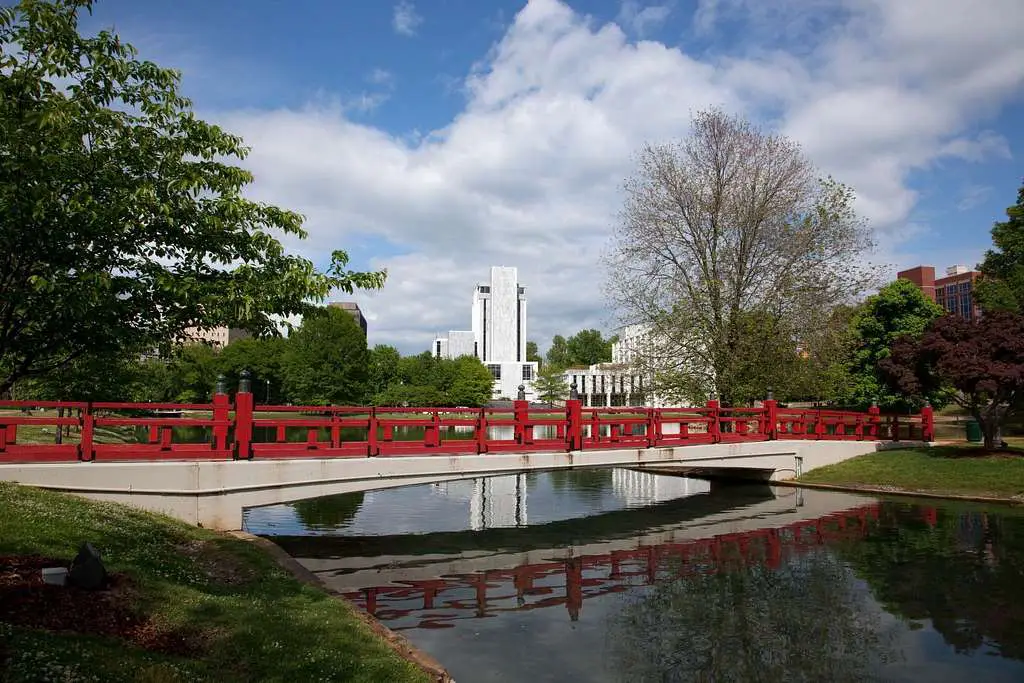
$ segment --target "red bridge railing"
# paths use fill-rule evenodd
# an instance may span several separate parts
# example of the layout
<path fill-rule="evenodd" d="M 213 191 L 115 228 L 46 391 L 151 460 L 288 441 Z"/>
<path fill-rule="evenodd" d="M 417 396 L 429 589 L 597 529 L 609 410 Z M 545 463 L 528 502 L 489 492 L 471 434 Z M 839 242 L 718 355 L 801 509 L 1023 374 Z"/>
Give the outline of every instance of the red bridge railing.
<path fill-rule="evenodd" d="M 854 440 L 933 440 L 933 415 L 930 406 L 915 415 L 882 415 L 876 407 L 864 412 L 780 408 L 773 399 L 756 408 L 722 408 L 714 400 L 699 408 L 584 408 L 578 400 L 568 400 L 564 408 L 531 408 L 526 401 L 514 401 L 512 408 L 437 408 L 255 405 L 251 391 L 240 390 L 232 400 L 224 393 L 217 393 L 209 404 L 178 404 L 0 401 L 0 463 L 130 460 L 379 457 L 440 454 L 472 454 L 670 447 L 704 444 L 750 442 L 783 439 Z M 55 443 L 58 428 L 62 434 L 61 443 Z"/>

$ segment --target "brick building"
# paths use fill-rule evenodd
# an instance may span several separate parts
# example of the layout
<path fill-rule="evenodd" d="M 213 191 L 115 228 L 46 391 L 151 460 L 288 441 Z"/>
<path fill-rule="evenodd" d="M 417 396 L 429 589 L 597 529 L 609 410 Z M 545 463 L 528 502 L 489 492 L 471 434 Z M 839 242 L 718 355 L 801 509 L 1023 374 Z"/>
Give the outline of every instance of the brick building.
<path fill-rule="evenodd" d="M 934 301 L 946 311 L 966 319 L 978 318 L 982 314 L 973 299 L 974 284 L 980 274 L 961 265 L 947 267 L 945 277 L 935 278 L 935 268 L 931 266 L 918 266 L 898 273 L 897 277 L 914 283 L 930 299 Z"/>

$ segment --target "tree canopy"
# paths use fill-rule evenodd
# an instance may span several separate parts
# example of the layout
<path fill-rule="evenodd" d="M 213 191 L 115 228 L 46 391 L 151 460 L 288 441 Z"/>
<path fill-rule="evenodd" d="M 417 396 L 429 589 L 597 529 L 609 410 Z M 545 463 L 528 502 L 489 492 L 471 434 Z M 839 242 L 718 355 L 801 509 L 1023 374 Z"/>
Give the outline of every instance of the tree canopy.
<path fill-rule="evenodd" d="M 356 405 L 365 401 L 369 360 L 366 338 L 361 328 L 348 312 L 332 307 L 325 307 L 305 317 L 300 327 L 290 335 L 283 362 L 287 392 L 295 403 L 310 405 Z"/>
<path fill-rule="evenodd" d="M 606 257 L 609 296 L 623 323 L 644 325 L 659 343 L 649 345 L 676 362 L 654 389 L 669 396 L 679 390 L 692 395 L 694 386 L 704 386 L 704 395 L 716 391 L 726 403 L 735 401 L 737 370 L 745 315 L 752 311 L 773 318 L 784 329 L 807 330 L 820 328 L 836 306 L 854 301 L 877 282 L 877 270 L 864 261 L 872 246 L 870 229 L 855 213 L 853 191 L 832 179 L 823 179 L 795 142 L 779 135 L 765 133 L 746 121 L 715 109 L 696 114 L 689 137 L 676 143 L 646 146 L 639 152 L 636 173 L 625 182 L 626 197 L 618 227 Z"/>
<path fill-rule="evenodd" d="M 942 316 L 934 321 L 919 339 L 905 335 L 893 344 L 891 356 L 880 361 L 880 369 L 891 377 L 894 384 L 911 396 L 923 397 L 938 392 L 946 383 L 956 389 L 952 399 L 968 411 L 981 424 L 986 448 L 994 448 L 999 427 L 1020 408 L 1024 394 L 1024 316 L 1009 311 L 991 311 L 981 320 L 967 320 L 951 315 Z"/>
<path fill-rule="evenodd" d="M 605 339 L 599 330 L 591 328 L 582 330 L 571 336 L 567 339 L 561 335 L 555 335 L 546 356 L 547 364 L 562 369 L 573 366 L 588 366 L 599 363 L 610 362 L 612 358 L 612 345 L 615 337 Z"/>
<path fill-rule="evenodd" d="M 986 252 L 983 262 L 978 266 L 983 277 L 977 284 L 975 295 L 983 310 L 1010 310 L 1024 313 L 1024 182 L 1017 193 L 1016 203 L 1006 209 L 1007 220 L 994 225 L 991 232 L 993 248 Z"/>
<path fill-rule="evenodd" d="M 79 33 L 79 14 L 91 10 L 92 0 L 22 0 L 15 6 L 0 8 L 0 206 L 0 235 L 7 257 L 0 262 L 0 392 L 6 391 L 19 378 L 47 373 L 94 351 L 152 347 L 173 340 L 187 327 L 229 324 L 259 334 L 276 332 L 276 315 L 307 314 L 332 291 L 382 287 L 386 274 L 348 271 L 345 251 L 334 251 L 329 268 L 321 273 L 309 260 L 286 253 L 277 236 L 305 237 L 300 214 L 244 198 L 242 191 L 254 178 L 237 164 L 248 152 L 240 138 L 194 116 L 191 102 L 179 92 L 180 73 L 137 58 L 136 50 L 109 30 L 87 37 Z"/>
<path fill-rule="evenodd" d="M 889 357 L 893 344 L 900 339 L 920 339 L 933 321 L 943 315 L 942 308 L 926 297 L 915 284 L 901 279 L 886 285 L 876 295 L 869 297 L 854 315 L 851 324 L 852 339 L 849 366 L 849 382 L 844 402 L 853 406 L 866 407 L 876 400 L 881 408 L 888 410 L 901 410 L 913 407 L 901 388 L 892 382 L 879 363 Z M 925 395 L 919 395 L 917 401 L 929 400 L 940 403 L 942 394 L 939 386 L 929 388 Z"/>

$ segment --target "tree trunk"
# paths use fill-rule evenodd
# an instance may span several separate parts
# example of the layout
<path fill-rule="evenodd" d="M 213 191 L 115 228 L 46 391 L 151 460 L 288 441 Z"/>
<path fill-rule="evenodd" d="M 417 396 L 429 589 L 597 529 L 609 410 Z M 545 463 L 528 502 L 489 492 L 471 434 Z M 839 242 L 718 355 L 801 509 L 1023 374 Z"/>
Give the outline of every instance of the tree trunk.
<path fill-rule="evenodd" d="M 983 432 L 983 443 L 985 450 L 994 450 L 997 446 L 996 439 L 999 428 L 999 424 L 997 420 L 990 418 L 983 421 L 981 425 Z"/>
<path fill-rule="evenodd" d="M 55 435 L 55 444 L 59 445 L 62 444 L 63 438 L 63 433 L 64 429 L 62 425 L 58 424 L 56 428 Z M 58 419 L 63 418 L 64 414 L 64 408 L 60 406 L 57 410 L 57 415 Z"/>

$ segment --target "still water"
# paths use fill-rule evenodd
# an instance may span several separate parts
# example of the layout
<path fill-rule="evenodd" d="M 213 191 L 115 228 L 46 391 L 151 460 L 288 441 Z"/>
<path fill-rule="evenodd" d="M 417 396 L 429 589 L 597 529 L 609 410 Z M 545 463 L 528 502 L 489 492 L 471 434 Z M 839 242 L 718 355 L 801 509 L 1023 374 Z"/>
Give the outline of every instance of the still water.
<path fill-rule="evenodd" d="M 459 683 L 530 681 L 658 682 L 681 681 L 1024 681 L 1024 513 L 1004 508 L 928 504 L 768 486 L 712 487 L 706 482 L 616 469 L 517 475 L 344 495 L 248 511 L 246 529 L 271 537 L 325 581 L 440 661 Z"/>

